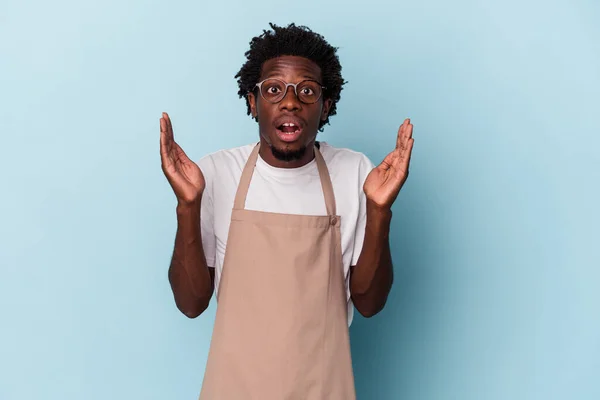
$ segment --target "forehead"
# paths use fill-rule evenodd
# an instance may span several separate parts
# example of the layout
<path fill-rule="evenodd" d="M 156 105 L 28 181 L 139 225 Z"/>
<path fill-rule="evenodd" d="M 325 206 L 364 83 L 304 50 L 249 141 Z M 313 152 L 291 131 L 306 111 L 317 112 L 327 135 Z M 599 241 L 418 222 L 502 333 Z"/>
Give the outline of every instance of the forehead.
<path fill-rule="evenodd" d="M 280 56 L 266 61 L 262 66 L 261 79 L 265 79 L 271 77 L 278 77 L 291 80 L 302 79 L 312 79 L 320 81 L 321 79 L 321 70 L 316 63 L 306 58 L 297 56 Z"/>

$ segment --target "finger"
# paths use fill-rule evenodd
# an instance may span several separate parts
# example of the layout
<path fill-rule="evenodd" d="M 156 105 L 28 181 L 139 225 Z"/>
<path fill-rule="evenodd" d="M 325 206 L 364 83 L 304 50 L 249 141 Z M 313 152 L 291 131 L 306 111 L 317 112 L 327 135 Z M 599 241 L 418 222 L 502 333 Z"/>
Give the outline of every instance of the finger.
<path fill-rule="evenodd" d="M 168 142 L 169 142 L 166 131 L 166 122 L 162 117 L 160 120 L 161 131 L 160 134 L 160 149 L 161 161 L 164 166 L 169 165 L 170 159 L 168 155 L 169 151 L 169 147 Z"/>
<path fill-rule="evenodd" d="M 406 124 L 406 119 L 399 128 L 398 131 L 396 143 L 396 148 L 399 148 L 402 141 L 403 135 L 404 137 L 404 132 Z"/>
<path fill-rule="evenodd" d="M 180 161 L 182 163 L 186 163 L 191 162 L 191 161 L 187 155 L 181 147 L 175 142 L 173 142 L 174 146 L 174 149 L 176 153 L 178 161 Z"/>
<path fill-rule="evenodd" d="M 168 140 L 168 139 L 166 135 L 167 131 L 167 127 L 166 122 L 163 117 L 159 119 L 160 129 L 160 139 L 161 149 L 164 145 L 166 148 Z"/>
<path fill-rule="evenodd" d="M 389 169 L 395 162 L 397 158 L 397 153 L 396 151 L 392 151 L 387 155 L 377 167 L 379 169 L 383 171 L 385 171 Z"/>
<path fill-rule="evenodd" d="M 161 135 L 165 136 L 164 137 L 164 142 L 167 153 L 171 153 L 173 139 L 171 135 L 169 135 L 168 130 L 168 124 L 167 120 L 163 117 L 160 121 L 161 131 Z"/>
<path fill-rule="evenodd" d="M 412 138 L 413 132 L 413 125 L 409 123 L 408 123 L 405 129 L 403 138 L 400 144 L 400 151 L 401 153 L 405 153 L 408 146 L 409 142 Z"/>
<path fill-rule="evenodd" d="M 412 154 L 412 151 L 414 143 L 414 138 L 410 138 L 408 141 L 407 146 L 405 152 L 402 157 L 402 163 L 403 167 L 407 172 L 409 167 Z"/>
<path fill-rule="evenodd" d="M 174 136 L 173 132 L 172 123 L 168 114 L 167 112 L 163 113 L 165 119 L 167 123 L 167 131 L 171 139 L 174 140 Z"/>
<path fill-rule="evenodd" d="M 396 144 L 397 149 L 402 147 L 402 144 L 405 140 L 407 127 L 410 121 L 410 119 L 405 119 L 405 120 L 401 126 L 399 127 L 398 132 Z"/>

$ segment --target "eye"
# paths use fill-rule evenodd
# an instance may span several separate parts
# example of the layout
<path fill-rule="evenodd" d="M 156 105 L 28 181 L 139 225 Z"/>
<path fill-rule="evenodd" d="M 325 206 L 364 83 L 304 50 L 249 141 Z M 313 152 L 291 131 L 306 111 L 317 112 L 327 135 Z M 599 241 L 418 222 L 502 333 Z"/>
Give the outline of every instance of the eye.
<path fill-rule="evenodd" d="M 275 86 L 269 86 L 267 89 L 267 93 L 272 94 L 277 94 L 281 91 L 280 88 L 279 88 Z"/>
<path fill-rule="evenodd" d="M 313 90 L 310 88 L 308 87 L 306 87 L 301 90 L 301 93 L 304 95 L 310 96 L 314 94 Z"/>

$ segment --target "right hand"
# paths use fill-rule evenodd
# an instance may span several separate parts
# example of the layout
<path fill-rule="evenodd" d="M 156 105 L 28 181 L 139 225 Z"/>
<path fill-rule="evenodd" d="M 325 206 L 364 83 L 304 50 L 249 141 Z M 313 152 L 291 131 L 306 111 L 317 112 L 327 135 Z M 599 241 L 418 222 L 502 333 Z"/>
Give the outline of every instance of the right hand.
<path fill-rule="evenodd" d="M 205 181 L 202 173 L 197 164 L 190 160 L 183 150 L 174 140 L 173 131 L 171 121 L 167 113 L 163 113 L 163 115 L 160 119 L 160 149 L 162 169 L 166 177 L 174 191 L 179 203 L 185 205 L 191 205 L 200 201 L 203 192 L 205 187 Z"/>

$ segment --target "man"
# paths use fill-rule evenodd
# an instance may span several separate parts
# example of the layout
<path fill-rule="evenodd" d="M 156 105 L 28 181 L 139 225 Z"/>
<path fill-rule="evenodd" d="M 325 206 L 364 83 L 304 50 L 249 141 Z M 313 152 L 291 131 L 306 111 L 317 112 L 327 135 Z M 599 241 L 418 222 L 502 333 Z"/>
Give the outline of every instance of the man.
<path fill-rule="evenodd" d="M 204 156 L 196 166 L 174 140 L 170 118 L 165 112 L 160 120 L 162 168 L 177 197 L 177 230 L 169 277 L 177 307 L 188 317 L 195 318 L 206 309 L 214 291 L 218 302 L 214 329 L 200 399 L 218 400 L 259 399 L 263 400 L 302 399 L 350 400 L 355 398 L 348 332 L 354 306 L 366 318 L 375 315 L 383 308 L 392 285 L 393 273 L 388 236 L 391 217 L 391 207 L 406 179 L 413 143 L 411 123 L 407 118 L 399 129 L 395 147 L 376 169 L 364 154 L 315 141 L 317 134 L 335 113 L 344 81 L 335 48 L 308 28 L 294 25 L 279 27 L 271 24 L 272 30 L 252 39 L 246 62 L 238 73 L 239 95 L 247 100 L 248 112 L 258 123 L 260 142 Z"/>

